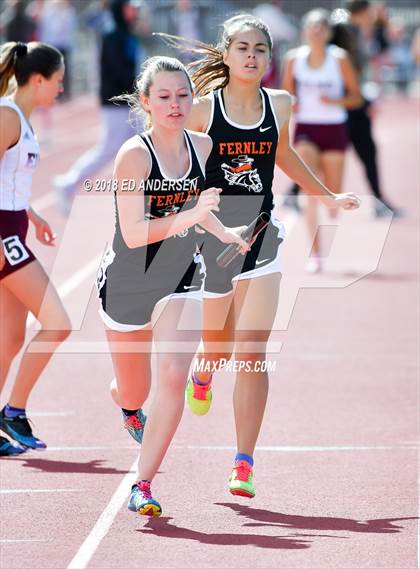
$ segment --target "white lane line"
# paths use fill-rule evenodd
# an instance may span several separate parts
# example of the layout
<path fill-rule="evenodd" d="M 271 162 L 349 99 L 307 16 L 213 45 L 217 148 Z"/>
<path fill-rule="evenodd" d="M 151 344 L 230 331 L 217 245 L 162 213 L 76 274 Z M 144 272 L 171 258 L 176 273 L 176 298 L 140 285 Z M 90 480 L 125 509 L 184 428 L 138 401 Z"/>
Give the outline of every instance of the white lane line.
<path fill-rule="evenodd" d="M 105 450 L 109 451 L 116 450 L 138 450 L 138 447 L 133 445 L 131 446 L 123 446 L 117 445 L 119 446 L 72 446 L 52 447 L 48 447 L 41 452 L 60 452 L 65 451 L 63 452 L 72 451 L 90 451 Z"/>
<path fill-rule="evenodd" d="M 103 538 L 105 537 L 121 507 L 127 498 L 128 490 L 131 485 L 135 482 L 135 474 L 137 463 L 137 458 L 132 465 L 130 471 L 125 475 L 104 511 L 102 513 L 91 531 L 80 547 L 76 554 L 69 564 L 67 569 L 82 569 L 86 568 Z"/>
<path fill-rule="evenodd" d="M 416 450 L 420 447 L 418 445 L 390 446 L 383 446 L 377 445 L 379 446 L 257 446 L 255 451 L 264 452 L 334 452 L 349 451 L 392 450 L 405 450 L 412 449 Z M 199 445 L 187 445 L 186 447 L 177 447 L 195 450 L 215 450 L 228 451 L 236 450 L 235 446 L 200 445 Z"/>
<path fill-rule="evenodd" d="M 67 569 L 85 569 L 96 551 L 101 542 L 108 532 L 111 527 L 114 520 L 127 496 L 129 486 L 135 482 L 135 471 L 137 463 L 137 457 L 129 472 L 125 475 L 104 511 L 102 513 L 91 531 L 80 547 L 76 554 L 69 564 Z M 391 446 L 368 446 L 370 447 L 359 446 L 325 447 L 317 446 L 289 447 L 268 446 L 266 447 L 257 447 L 257 450 L 282 451 L 286 452 L 301 451 L 360 450 L 388 450 L 401 449 L 401 447 Z M 236 447 L 230 446 L 214 446 L 190 445 L 186 446 L 174 445 L 174 448 L 191 449 L 230 450 L 236 449 Z"/>
<path fill-rule="evenodd" d="M 400 443 L 396 445 L 361 446 L 355 445 L 331 446 L 257 446 L 255 451 L 262 452 L 329 452 L 352 451 L 387 450 L 419 450 L 420 444 L 414 444 Z M 115 450 L 136 450 L 138 447 L 134 445 L 128 446 L 114 445 L 116 446 L 64 446 L 48 447 L 43 452 L 91 451 L 104 450 L 110 451 Z M 236 446 L 220 445 L 180 445 L 174 444 L 171 448 L 182 450 L 210 450 L 229 451 L 236 450 Z"/>
<path fill-rule="evenodd" d="M 264 452 L 323 452 L 346 451 L 390 450 L 419 450 L 420 445 L 415 443 L 400 443 L 396 445 L 361 446 L 355 445 L 329 446 L 257 446 L 255 451 Z M 126 450 L 135 450 L 139 448 L 134 445 L 127 446 L 115 445 L 113 446 L 50 446 L 42 452 L 90 451 L 105 450 L 109 451 Z M 181 445 L 173 444 L 171 448 L 182 450 L 212 450 L 229 451 L 236 450 L 236 446 L 220 445 Z"/>
<path fill-rule="evenodd" d="M 34 493 L 53 493 L 82 492 L 85 490 L 77 489 L 34 489 L 29 488 L 25 489 L 0 489 L 0 495 L 5 494 Z"/>
<path fill-rule="evenodd" d="M 98 269 L 100 262 L 102 258 L 102 254 L 97 256 L 92 259 L 85 265 L 80 269 L 71 277 L 64 282 L 58 289 L 58 293 L 61 298 L 65 297 L 78 287 L 82 282 L 90 276 L 96 273 Z M 29 328 L 36 320 L 33 314 L 29 314 L 27 319 L 26 328 Z"/>
<path fill-rule="evenodd" d="M 65 412 L 55 411 L 48 411 L 44 412 L 42 411 L 36 412 L 32 412 L 31 410 L 31 417 L 64 417 L 73 416 L 76 414 L 75 411 Z"/>

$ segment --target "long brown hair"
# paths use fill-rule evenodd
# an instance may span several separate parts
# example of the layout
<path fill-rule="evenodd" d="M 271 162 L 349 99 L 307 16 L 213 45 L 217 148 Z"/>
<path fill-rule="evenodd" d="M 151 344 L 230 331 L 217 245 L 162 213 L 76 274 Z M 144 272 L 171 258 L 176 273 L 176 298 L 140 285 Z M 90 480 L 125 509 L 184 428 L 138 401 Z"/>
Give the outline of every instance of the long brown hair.
<path fill-rule="evenodd" d="M 218 44 L 214 46 L 195 40 L 190 40 L 177 36 L 161 33 L 153 34 L 163 38 L 167 44 L 179 50 L 197 55 L 200 58 L 186 66 L 190 72 L 196 94 L 200 95 L 204 95 L 218 88 L 224 88 L 229 82 L 229 67 L 223 62 L 223 55 L 229 48 L 236 34 L 246 28 L 253 28 L 263 33 L 267 41 L 270 55 L 271 57 L 273 43 L 269 29 L 260 19 L 248 14 L 240 14 L 230 18 L 223 23 L 222 30 Z"/>
<path fill-rule="evenodd" d="M 14 76 L 17 86 L 23 86 L 28 82 L 31 75 L 38 73 L 47 79 L 63 65 L 63 57 L 60 51 L 48 44 L 37 42 L 31 42 L 27 44 L 19 42 L 6 42 L 0 49 L 0 96 L 4 96 L 10 89 L 10 84 Z"/>

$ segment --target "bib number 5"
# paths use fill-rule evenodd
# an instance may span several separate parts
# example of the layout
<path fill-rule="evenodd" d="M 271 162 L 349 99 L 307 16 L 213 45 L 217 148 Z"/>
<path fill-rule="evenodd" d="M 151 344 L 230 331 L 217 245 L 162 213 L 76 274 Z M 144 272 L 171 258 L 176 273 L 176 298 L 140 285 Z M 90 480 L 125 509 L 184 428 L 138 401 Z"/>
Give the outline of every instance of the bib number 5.
<path fill-rule="evenodd" d="M 13 266 L 18 264 L 29 258 L 29 254 L 20 240 L 19 235 L 15 235 L 3 239 L 4 246 L 6 259 L 8 260 L 9 264 Z"/>

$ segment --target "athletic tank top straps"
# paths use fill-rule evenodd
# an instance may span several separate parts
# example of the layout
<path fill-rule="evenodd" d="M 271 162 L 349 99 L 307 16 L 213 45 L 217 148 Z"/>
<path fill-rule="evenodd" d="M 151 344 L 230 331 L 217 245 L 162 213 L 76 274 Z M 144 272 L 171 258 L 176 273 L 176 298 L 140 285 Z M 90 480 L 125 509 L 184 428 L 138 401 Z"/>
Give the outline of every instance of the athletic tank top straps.
<path fill-rule="evenodd" d="M 104 255 L 97 279 L 101 306 L 100 314 L 107 326 L 112 329 L 124 332 L 138 330 L 150 323 L 155 305 L 159 302 L 177 296 L 181 298 L 194 298 L 201 301 L 204 273 L 200 257 L 196 252 L 198 235 L 192 226 L 177 234 L 161 241 L 130 249 L 124 241 L 120 227 L 117 198 L 116 201 L 116 226 L 112 249 Z M 151 220 L 171 216 L 194 207 L 205 184 L 205 177 L 189 134 L 184 130 L 185 140 L 189 156 L 189 166 L 186 173 L 180 178 L 172 179 L 165 174 L 149 135 L 145 132 L 140 136 L 150 155 L 151 167 L 149 176 L 140 182 L 136 189 L 142 192 L 144 201 L 144 219 Z"/>
<path fill-rule="evenodd" d="M 22 112 L 15 102 L 6 97 L 0 97 L 0 107 L 7 107 L 13 109 L 18 115 L 20 119 L 20 134 L 19 139 L 15 145 L 7 149 L 0 161 L 0 210 L 13 211 L 17 211 L 28 210 L 31 196 L 33 173 L 39 161 L 40 153 L 40 147 L 36 136 L 27 120 Z"/>
<path fill-rule="evenodd" d="M 174 179 L 167 176 L 164 172 L 150 136 L 146 133 L 139 135 L 149 152 L 151 160 L 151 168 L 149 176 L 140 182 L 137 190 L 142 191 L 144 198 L 144 219 L 149 220 L 172 216 L 182 211 L 187 211 L 196 205 L 200 192 L 204 190 L 205 182 L 204 174 L 189 134 L 184 130 L 185 140 L 189 156 L 189 166 L 187 171 L 182 177 Z M 117 214 L 113 251 L 117 257 L 123 257 L 129 262 L 144 264 L 143 267 L 146 271 L 160 249 L 158 264 L 154 263 L 154 271 L 179 264 L 184 264 L 186 259 L 192 259 L 196 250 L 196 233 L 194 227 L 188 228 L 177 234 L 162 241 L 151 243 L 146 246 L 132 249 L 128 248 L 123 239 L 119 223 L 118 208 L 116 208 Z"/>
<path fill-rule="evenodd" d="M 224 224 L 230 226 L 247 224 L 262 211 L 270 213 L 273 208 L 273 199 L 272 186 L 279 129 L 269 94 L 261 87 L 262 114 L 258 122 L 252 125 L 242 125 L 231 120 L 226 113 L 222 89 L 213 92 L 211 117 L 207 131 L 213 141 L 213 147 L 206 168 L 206 187 L 222 187 L 220 211 L 217 215 Z"/>

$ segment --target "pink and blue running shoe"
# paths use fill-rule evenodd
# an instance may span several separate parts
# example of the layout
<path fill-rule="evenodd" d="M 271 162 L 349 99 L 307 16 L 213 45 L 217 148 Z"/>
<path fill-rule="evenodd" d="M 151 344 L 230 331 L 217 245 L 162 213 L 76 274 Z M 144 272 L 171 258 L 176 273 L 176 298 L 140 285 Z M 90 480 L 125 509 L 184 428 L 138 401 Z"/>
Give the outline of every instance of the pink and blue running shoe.
<path fill-rule="evenodd" d="M 162 511 L 160 504 L 152 497 L 151 490 L 151 483 L 148 481 L 142 480 L 132 486 L 131 493 L 128 505 L 128 509 L 140 515 L 154 517 L 158 517 L 161 515 Z"/>
<path fill-rule="evenodd" d="M 143 438 L 144 430 L 147 418 L 143 412 L 141 408 L 134 414 L 128 415 L 122 411 L 123 415 L 124 428 L 128 431 L 135 441 L 141 444 Z"/>

